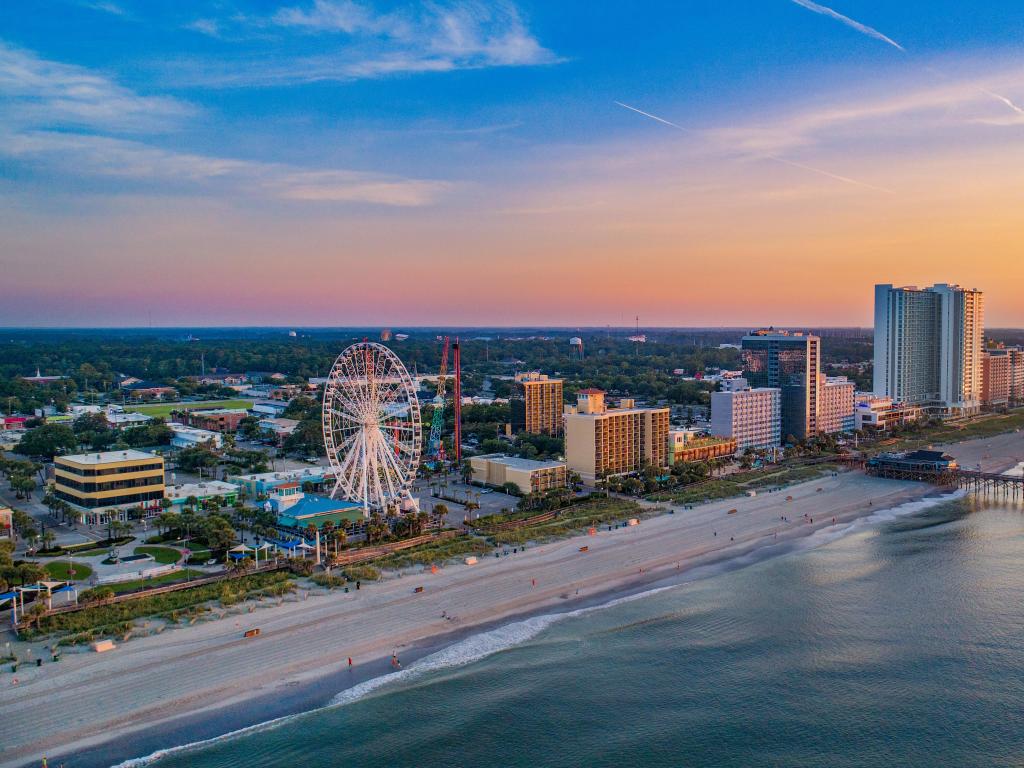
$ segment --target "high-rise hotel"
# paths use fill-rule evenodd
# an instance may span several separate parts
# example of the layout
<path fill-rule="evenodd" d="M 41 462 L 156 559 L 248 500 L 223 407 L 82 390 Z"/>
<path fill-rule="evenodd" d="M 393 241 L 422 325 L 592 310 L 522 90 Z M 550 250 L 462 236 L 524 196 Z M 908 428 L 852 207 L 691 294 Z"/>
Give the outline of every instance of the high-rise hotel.
<path fill-rule="evenodd" d="M 814 437 L 821 431 L 818 424 L 819 406 L 819 384 L 821 377 L 820 352 L 820 338 L 812 334 L 776 330 L 771 328 L 754 331 L 741 340 L 744 377 L 752 388 L 778 388 L 781 393 L 781 431 L 783 442 L 791 437 L 802 440 Z"/>
<path fill-rule="evenodd" d="M 977 413 L 981 408 L 983 384 L 984 312 L 983 293 L 975 289 L 964 289 L 957 285 L 939 284 L 923 289 L 880 284 L 875 286 L 874 349 L 874 393 L 907 404 L 920 406 L 928 412 L 944 416 L 959 416 Z"/>

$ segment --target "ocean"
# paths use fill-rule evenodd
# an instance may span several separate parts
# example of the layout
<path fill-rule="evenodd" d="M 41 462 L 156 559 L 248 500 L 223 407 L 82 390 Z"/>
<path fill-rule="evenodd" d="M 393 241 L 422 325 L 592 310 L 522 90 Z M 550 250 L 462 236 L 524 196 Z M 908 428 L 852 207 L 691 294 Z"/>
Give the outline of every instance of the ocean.
<path fill-rule="evenodd" d="M 796 550 L 692 581 L 561 615 L 539 616 L 469 637 L 398 672 L 340 692 L 330 705 L 221 738 L 123 764 L 177 768 L 295 768 L 299 766 L 829 766 L 1021 766 L 1024 756 L 1024 511 L 1019 503 L 998 503 L 968 498 L 912 505 L 824 535 Z"/>

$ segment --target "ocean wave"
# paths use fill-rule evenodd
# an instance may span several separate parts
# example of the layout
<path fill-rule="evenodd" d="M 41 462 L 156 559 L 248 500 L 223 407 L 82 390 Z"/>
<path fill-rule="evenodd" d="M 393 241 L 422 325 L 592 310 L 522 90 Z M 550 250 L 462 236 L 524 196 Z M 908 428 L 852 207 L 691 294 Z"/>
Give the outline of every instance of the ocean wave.
<path fill-rule="evenodd" d="M 511 648 L 523 645 L 557 622 L 598 612 L 677 588 L 683 583 L 706 578 L 785 553 L 815 548 L 869 527 L 921 512 L 926 509 L 964 497 L 968 493 L 963 490 L 910 502 L 878 511 L 850 522 L 821 529 L 788 545 L 769 544 L 728 560 L 688 569 L 671 583 L 618 597 L 605 602 L 564 612 L 539 615 L 505 624 L 467 637 L 393 672 L 369 679 L 339 692 L 327 704 L 317 708 L 272 719 L 207 739 L 156 751 L 147 756 L 124 761 L 111 768 L 142 768 L 166 757 L 179 755 L 232 741 L 242 737 L 275 729 L 305 717 L 351 704 L 364 698 L 383 688 L 414 680 L 428 673 L 467 665 Z"/>

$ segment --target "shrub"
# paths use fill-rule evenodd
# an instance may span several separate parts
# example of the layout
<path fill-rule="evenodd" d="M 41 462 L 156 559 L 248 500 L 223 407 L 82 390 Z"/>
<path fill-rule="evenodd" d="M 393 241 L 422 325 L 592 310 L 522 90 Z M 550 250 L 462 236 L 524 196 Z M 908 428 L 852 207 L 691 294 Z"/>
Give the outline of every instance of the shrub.
<path fill-rule="evenodd" d="M 312 575 L 311 580 L 319 586 L 329 588 L 336 588 L 346 585 L 346 579 L 342 576 L 329 573 L 317 573 Z"/>
<path fill-rule="evenodd" d="M 367 565 L 362 566 L 350 566 L 343 571 L 346 578 L 350 581 L 375 581 L 381 579 L 381 572 L 377 568 Z"/>

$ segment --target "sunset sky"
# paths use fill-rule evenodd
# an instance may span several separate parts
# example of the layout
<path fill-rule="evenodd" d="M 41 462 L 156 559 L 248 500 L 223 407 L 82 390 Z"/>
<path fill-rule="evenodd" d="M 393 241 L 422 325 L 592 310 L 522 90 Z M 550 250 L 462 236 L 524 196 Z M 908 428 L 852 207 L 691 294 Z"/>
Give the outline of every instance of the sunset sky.
<path fill-rule="evenodd" d="M 1018 0 L 834 0 L 730 0 L 376 3 L 369 0 L 230 0 L 195 4 L 179 0 L 7 0 L 0 37 L 0 326 L 289 325 L 628 325 L 639 314 L 641 325 L 869 325 L 873 284 L 954 282 L 985 290 L 988 326 L 1024 326 L 1024 5 Z"/>

